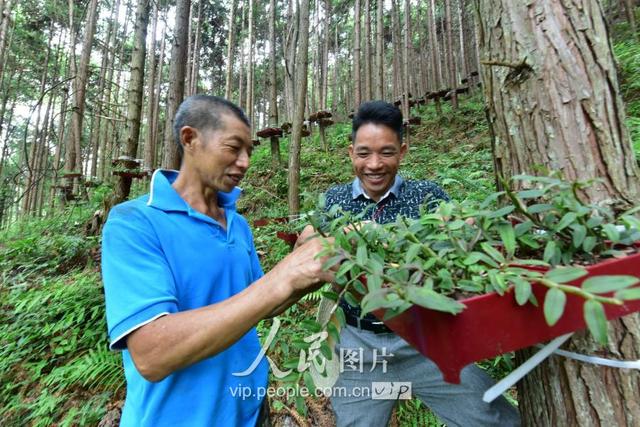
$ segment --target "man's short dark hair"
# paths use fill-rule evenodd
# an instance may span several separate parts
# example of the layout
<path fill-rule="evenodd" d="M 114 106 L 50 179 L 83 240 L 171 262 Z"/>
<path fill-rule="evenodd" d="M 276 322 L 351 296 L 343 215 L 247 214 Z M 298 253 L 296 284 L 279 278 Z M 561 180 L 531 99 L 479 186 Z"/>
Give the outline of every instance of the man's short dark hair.
<path fill-rule="evenodd" d="M 403 130 L 403 119 L 401 111 L 394 105 L 385 101 L 379 100 L 375 101 L 371 101 L 361 104 L 352 121 L 352 140 L 354 144 L 357 131 L 362 125 L 369 123 L 386 126 L 393 130 L 397 135 L 400 142 L 402 142 Z"/>
<path fill-rule="evenodd" d="M 180 155 L 182 156 L 183 152 L 180 133 L 181 127 L 188 126 L 201 130 L 207 130 L 214 131 L 223 127 L 222 115 L 231 114 L 250 127 L 250 122 L 243 110 L 233 103 L 223 98 L 215 96 L 197 94 L 186 98 L 179 106 L 175 116 L 173 125 L 174 139 L 179 148 Z"/>

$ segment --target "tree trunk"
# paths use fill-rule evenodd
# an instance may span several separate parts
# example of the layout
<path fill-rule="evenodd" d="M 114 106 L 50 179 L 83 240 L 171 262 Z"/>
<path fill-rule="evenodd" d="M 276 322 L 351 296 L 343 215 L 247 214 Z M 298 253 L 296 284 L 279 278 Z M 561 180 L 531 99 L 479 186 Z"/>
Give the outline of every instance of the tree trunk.
<path fill-rule="evenodd" d="M 495 136 L 496 173 L 505 176 L 533 172 L 534 164 L 561 171 L 568 180 L 599 178 L 603 181 L 581 195 L 589 202 L 619 200 L 626 204 L 638 203 L 640 195 L 639 171 L 624 122 L 624 108 L 619 93 L 615 64 L 602 10 L 596 0 L 575 1 L 571 6 L 551 0 L 517 3 L 506 0 L 476 0 L 479 45 L 483 65 L 481 71 L 490 124 Z M 525 425 L 637 426 L 640 421 L 640 371 L 600 367 L 553 356 L 536 369 L 519 384 L 519 405 Z M 635 314 L 609 323 L 609 341 L 606 357 L 625 360 L 640 360 L 640 319 Z M 579 333 L 569 342 L 568 349 L 591 355 L 600 349 L 585 333 Z M 517 356 L 521 360 L 527 357 L 531 351 L 523 351 Z"/>
<path fill-rule="evenodd" d="M 65 168 L 68 171 L 82 172 L 81 155 L 82 126 L 84 114 L 86 89 L 88 74 L 88 68 L 98 13 L 97 12 L 98 0 L 91 0 L 88 7 L 87 18 L 87 23 L 79 66 L 73 68 L 76 72 L 74 88 L 75 90 L 74 105 L 72 115 L 69 139 L 66 147 Z M 67 185 L 73 186 L 73 179 L 69 179 Z M 70 14 L 73 14 L 73 6 L 70 1 Z M 74 42 L 71 47 L 73 57 L 75 44 Z"/>
<path fill-rule="evenodd" d="M 361 19 L 360 0 L 355 0 L 354 15 L 354 36 L 353 47 L 354 45 L 353 54 L 354 57 L 353 62 L 354 94 L 354 110 L 357 110 L 362 100 L 361 77 L 361 68 L 360 64 L 361 50 L 360 25 Z"/>
<path fill-rule="evenodd" d="M 295 215 L 299 213 L 300 206 L 299 193 L 300 169 L 300 151 L 302 134 L 302 128 L 305 110 L 305 102 L 307 90 L 307 83 L 309 28 L 309 0 L 301 0 L 299 11 L 299 42 L 296 69 L 296 100 L 293 121 L 292 133 L 289 151 L 289 158 L 288 181 L 289 186 L 288 193 L 288 202 L 290 215 Z"/>
<path fill-rule="evenodd" d="M 144 84 L 144 73 L 146 54 L 146 40 L 149 15 L 149 0 L 139 0 L 137 6 L 135 18 L 134 35 L 134 46 L 131 61 L 130 78 L 128 91 L 127 112 L 127 119 L 126 123 L 127 133 L 125 156 L 132 158 L 137 157 L 141 121 L 142 103 Z M 132 177 L 127 175 L 120 175 L 116 189 L 114 204 L 120 203 L 128 198 L 132 181 Z"/>
<path fill-rule="evenodd" d="M 330 34 L 331 10 L 331 5 L 329 0 L 325 0 L 324 4 L 325 16 L 326 16 L 324 25 L 323 34 L 322 61 L 321 71 L 322 75 L 320 96 L 321 100 L 320 109 L 326 110 L 328 107 L 328 58 Z"/>
<path fill-rule="evenodd" d="M 293 123 L 295 104 L 295 95 L 296 91 L 294 79 L 295 73 L 296 48 L 298 44 L 299 32 L 299 9 L 294 13 L 292 9 L 292 0 L 288 0 L 287 16 L 288 28 L 285 38 L 285 45 L 283 50 L 285 57 L 285 74 L 284 78 L 285 84 L 285 94 L 287 109 L 287 119 Z"/>
<path fill-rule="evenodd" d="M 0 10 L 0 78 L 2 78 L 4 70 L 5 59 L 5 55 L 10 50 L 7 50 L 9 37 L 11 20 L 12 0 L 5 0 Z"/>
<path fill-rule="evenodd" d="M 402 70 L 402 43 L 400 39 L 400 28 L 398 8 L 396 4 L 396 0 L 391 0 L 391 7 L 392 28 L 393 58 L 393 96 L 394 100 L 402 96 L 402 81 L 403 77 Z"/>
<path fill-rule="evenodd" d="M 192 47 L 190 66 L 191 66 L 189 75 L 190 75 L 188 90 L 188 96 L 198 93 L 199 74 L 200 56 L 201 45 L 202 9 L 203 0 L 198 1 L 198 8 L 197 13 L 195 31 L 194 29 L 195 37 Z"/>
<path fill-rule="evenodd" d="M 383 19 L 384 13 L 384 0 L 377 0 L 376 15 L 377 19 L 376 20 L 376 98 L 380 100 L 384 99 L 385 95 L 384 87 L 385 83 L 384 76 L 384 47 L 383 43 L 384 23 Z"/>
<path fill-rule="evenodd" d="M 411 9 L 409 0 L 405 0 L 404 9 L 404 46 L 402 72 L 402 108 L 404 119 L 406 123 L 407 137 L 409 133 L 408 119 L 410 119 L 409 100 L 409 58 L 411 47 L 411 27 L 410 23 Z"/>
<path fill-rule="evenodd" d="M 436 23 L 435 18 L 435 4 L 434 0 L 431 0 L 431 7 L 429 13 L 429 35 L 432 64 L 432 69 L 434 89 L 435 91 L 442 89 L 442 78 L 440 58 L 440 51 L 438 45 L 438 40 Z M 435 100 L 435 105 L 437 113 L 441 115 L 442 111 L 439 96 Z"/>
<path fill-rule="evenodd" d="M 238 93 L 238 99 L 237 103 L 240 108 L 246 107 L 243 105 L 245 93 L 245 48 L 246 42 L 245 38 L 246 30 L 246 1 L 248 0 L 243 0 L 241 6 L 242 13 L 241 18 L 240 47 L 240 64 L 238 82 L 239 82 Z"/>
<path fill-rule="evenodd" d="M 276 40 L 275 31 L 276 9 L 276 0 L 270 0 L 269 21 L 269 40 L 270 48 L 269 71 L 269 87 L 270 91 L 269 102 L 269 125 L 272 127 L 278 127 L 277 85 L 276 64 Z M 275 137 L 271 137 L 270 142 L 271 149 L 272 165 L 275 167 L 281 163 L 279 138 Z"/>
<path fill-rule="evenodd" d="M 364 22 L 365 26 L 364 31 L 364 68 L 365 76 L 364 82 L 365 84 L 363 98 L 368 101 L 372 99 L 372 66 L 371 43 L 371 9 L 370 0 L 365 0 L 365 5 Z"/>
<path fill-rule="evenodd" d="M 640 36 L 637 31 L 637 27 L 635 17 L 635 8 L 633 0 L 624 0 L 625 10 L 627 20 L 630 26 L 631 31 L 636 40 L 636 41 L 640 41 Z"/>
<path fill-rule="evenodd" d="M 235 40 L 235 27 L 234 29 L 235 18 L 236 0 L 232 0 L 231 3 L 230 8 L 228 25 L 229 27 L 228 35 L 227 58 L 227 66 L 225 82 L 225 98 L 230 100 L 232 95 L 232 79 L 234 62 Z"/>
<path fill-rule="evenodd" d="M 253 101 L 254 79 L 254 46 L 255 42 L 254 37 L 254 0 L 248 0 L 248 9 L 249 13 L 248 22 L 248 28 L 249 32 L 248 39 L 249 43 L 248 50 L 247 77 L 245 110 L 249 118 L 253 123 L 253 116 L 254 110 Z"/>
<path fill-rule="evenodd" d="M 459 36 L 459 43 L 460 47 L 459 51 L 460 55 L 461 75 L 462 79 L 463 78 L 469 79 L 468 72 L 467 59 L 465 52 L 465 44 L 464 27 L 465 19 L 464 21 L 465 0 L 458 0 L 458 8 Z M 467 81 L 467 85 L 471 87 L 470 83 L 471 82 Z M 456 86 L 458 83 L 456 81 Z"/>
<path fill-rule="evenodd" d="M 447 62 L 449 86 L 451 89 L 451 103 L 454 110 L 458 109 L 458 103 L 456 90 L 457 86 L 456 69 L 455 64 L 453 42 L 451 4 L 450 6 L 451 0 L 445 0 L 445 4 L 447 48 L 448 55 L 447 56 Z"/>
<path fill-rule="evenodd" d="M 149 72 L 147 80 L 147 106 L 146 110 L 147 118 L 147 131 L 144 144 L 143 165 L 145 170 L 150 171 L 154 168 L 155 158 L 155 138 L 157 130 L 154 114 L 155 112 L 155 106 L 157 98 L 155 90 L 156 79 L 160 79 L 160 73 L 156 76 L 156 36 L 158 17 L 158 5 L 155 1 L 153 5 L 152 28 L 150 48 L 147 53 L 148 57 L 147 68 Z"/>
<path fill-rule="evenodd" d="M 163 167 L 173 169 L 179 169 L 181 161 L 178 148 L 173 139 L 173 120 L 178 107 L 182 102 L 184 94 L 187 53 L 188 21 L 190 6 L 190 0 L 177 1 L 175 24 L 169 75 L 169 88 L 165 118 L 164 137 L 164 152 Z"/>

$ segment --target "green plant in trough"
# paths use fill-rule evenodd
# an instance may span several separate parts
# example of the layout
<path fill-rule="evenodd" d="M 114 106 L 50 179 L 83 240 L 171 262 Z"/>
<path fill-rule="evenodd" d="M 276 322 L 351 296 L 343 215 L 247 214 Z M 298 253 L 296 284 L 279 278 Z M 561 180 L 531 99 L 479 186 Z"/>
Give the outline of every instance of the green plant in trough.
<path fill-rule="evenodd" d="M 326 269 L 340 263 L 336 281 L 343 287 L 340 296 L 331 291 L 324 294 L 336 301 L 341 295 L 352 305 L 361 304 L 364 314 L 383 307 L 390 318 L 416 304 L 430 309 L 457 314 L 466 307 L 457 300 L 468 295 L 495 292 L 501 295 L 513 291 L 518 304 L 537 303 L 532 292 L 532 283 L 539 283 L 549 288 L 543 306 L 545 318 L 549 325 L 554 325 L 563 314 L 567 293 L 585 298 L 584 315 L 590 331 L 600 343 L 606 343 L 606 321 L 603 304 L 623 304 L 624 300 L 640 298 L 640 289 L 631 287 L 640 281 L 634 276 L 599 276 L 586 279 L 580 288 L 568 283 L 588 274 L 583 265 L 593 263 L 605 257 L 618 257 L 635 250 L 632 245 L 640 240 L 640 220 L 634 216 L 640 207 L 624 212 L 615 212 L 611 207 L 584 203 L 579 194 L 590 182 L 566 182 L 556 177 L 517 176 L 512 179 L 525 182 L 530 189 L 494 193 L 481 203 L 471 201 L 442 203 L 434 213 L 425 212 L 416 220 L 401 218 L 390 224 L 360 223 L 362 215 L 350 215 L 332 207 L 326 214 L 320 210 L 314 217 L 314 226 L 324 234 L 334 237 L 334 243 L 325 250 L 331 257 L 325 264 Z M 500 197 L 511 203 L 496 210 L 489 208 Z M 547 267 L 547 271 L 533 270 L 530 266 Z M 613 297 L 603 295 L 614 291 Z"/>

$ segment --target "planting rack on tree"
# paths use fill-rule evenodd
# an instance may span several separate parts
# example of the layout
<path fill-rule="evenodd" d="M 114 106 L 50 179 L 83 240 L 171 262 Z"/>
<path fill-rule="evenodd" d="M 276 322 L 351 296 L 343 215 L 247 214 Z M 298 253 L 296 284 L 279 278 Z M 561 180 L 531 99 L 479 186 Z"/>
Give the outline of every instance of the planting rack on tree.
<path fill-rule="evenodd" d="M 139 170 L 142 164 L 142 160 L 133 158 L 128 156 L 120 156 L 112 161 L 112 166 L 120 168 L 115 170 L 111 173 L 115 176 L 119 176 L 123 178 L 138 179 L 146 177 L 150 174 L 145 170 Z"/>
<path fill-rule="evenodd" d="M 460 300 L 467 308 L 457 315 L 431 310 L 415 305 L 396 317 L 384 321 L 386 325 L 424 355 L 432 359 L 441 371 L 446 382 L 459 384 L 461 369 L 471 363 L 534 345 L 570 333 L 584 329 L 586 325 L 583 314 L 584 299 L 568 293 L 564 314 L 554 326 L 547 326 L 542 308 L 528 303 L 522 306 L 518 305 L 512 293 L 501 296 L 496 293 L 491 293 Z M 628 275 L 640 277 L 640 252 L 620 259 L 609 259 L 586 268 L 589 274 L 570 283 L 577 286 L 589 277 L 605 275 Z M 640 311 L 640 300 L 631 300 L 622 305 L 605 304 L 606 318 L 610 320 L 629 314 Z M 542 285 L 533 285 L 533 293 L 540 304 L 544 299 L 548 288 Z M 384 310 L 378 310 L 374 312 L 380 319 L 384 319 Z"/>

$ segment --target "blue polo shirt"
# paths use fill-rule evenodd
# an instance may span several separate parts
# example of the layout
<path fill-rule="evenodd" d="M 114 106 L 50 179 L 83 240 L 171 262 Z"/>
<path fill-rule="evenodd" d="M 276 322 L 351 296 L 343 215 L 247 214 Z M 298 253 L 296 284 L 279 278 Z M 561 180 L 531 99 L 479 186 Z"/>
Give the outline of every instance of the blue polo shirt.
<path fill-rule="evenodd" d="M 103 231 L 102 252 L 102 271 L 105 290 L 108 328 L 112 349 L 122 349 L 127 388 L 127 394 L 121 420 L 121 426 L 255 426 L 263 399 L 257 397 L 257 388 L 267 386 L 268 366 L 263 358 L 250 376 L 235 376 L 231 374 L 246 370 L 261 352 L 257 332 L 254 327 L 232 346 L 220 353 L 174 373 L 157 383 L 148 382 L 138 372 L 126 347 L 126 336 L 134 330 L 164 315 L 197 308 L 220 302 L 240 292 L 263 275 L 248 224 L 236 211 L 235 203 L 241 191 L 238 187 L 229 193 L 218 193 L 219 204 L 224 207 L 227 225 L 226 230 L 215 220 L 191 208 L 171 186 L 178 172 L 159 170 L 152 176 L 150 194 L 118 205 L 112 209 Z"/>

